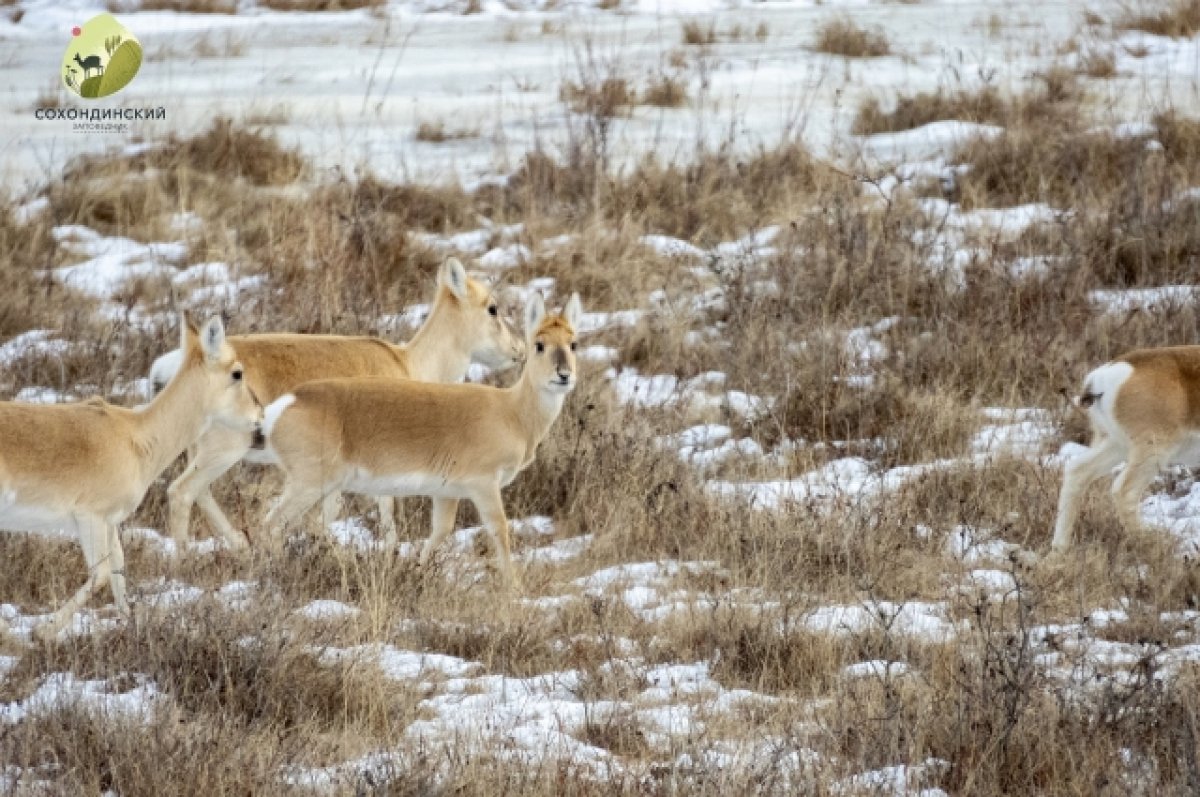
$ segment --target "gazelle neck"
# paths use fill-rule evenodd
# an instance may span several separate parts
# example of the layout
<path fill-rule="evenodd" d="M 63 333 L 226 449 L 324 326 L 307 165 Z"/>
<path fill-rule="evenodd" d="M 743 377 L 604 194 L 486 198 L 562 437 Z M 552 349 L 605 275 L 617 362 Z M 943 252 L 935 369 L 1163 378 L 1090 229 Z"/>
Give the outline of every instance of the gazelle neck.
<path fill-rule="evenodd" d="M 199 436 L 206 421 L 206 407 L 196 397 L 203 394 L 203 387 L 198 383 L 204 378 L 198 367 L 185 360 L 178 373 L 148 405 L 133 412 L 137 441 L 142 457 L 142 471 L 150 480 L 163 470 Z"/>
<path fill-rule="evenodd" d="M 566 393 L 551 392 L 530 378 L 528 365 L 518 382 L 508 390 L 527 440 L 531 446 L 536 446 L 542 441 L 561 412 L 566 398 Z"/>
<path fill-rule="evenodd" d="M 404 348 L 407 353 L 409 368 L 409 378 L 417 381 L 447 383 L 459 382 L 466 376 L 471 360 L 471 353 L 468 347 L 461 345 L 459 338 L 463 331 L 456 326 L 448 304 L 455 300 L 445 295 L 445 289 L 440 289 L 429 315 L 413 337 Z"/>

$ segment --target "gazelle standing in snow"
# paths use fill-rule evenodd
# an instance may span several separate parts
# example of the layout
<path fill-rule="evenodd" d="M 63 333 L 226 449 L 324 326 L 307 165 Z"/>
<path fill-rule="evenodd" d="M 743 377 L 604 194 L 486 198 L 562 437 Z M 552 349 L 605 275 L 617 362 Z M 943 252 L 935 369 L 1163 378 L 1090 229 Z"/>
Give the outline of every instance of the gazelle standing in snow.
<path fill-rule="evenodd" d="M 87 582 L 36 631 L 40 637 L 56 634 L 98 589 L 109 583 L 118 610 L 128 613 L 123 550 L 117 526 L 139 506 L 150 483 L 207 428 L 220 428 L 247 440 L 261 432 L 262 408 L 246 385 L 242 365 L 227 342 L 220 319 L 210 319 L 198 333 L 182 316 L 182 363 L 168 385 L 149 404 L 131 410 L 96 399 L 62 406 L 0 402 L 0 529 L 37 532 L 71 529 L 78 535 L 88 569 Z"/>
<path fill-rule="evenodd" d="M 1119 517 L 1128 528 L 1139 527 L 1139 498 L 1158 472 L 1167 464 L 1194 464 L 1200 456 L 1200 346 L 1180 346 L 1132 351 L 1090 372 L 1084 380 L 1083 392 L 1076 402 L 1087 411 L 1092 431 L 1091 445 L 1086 452 L 1066 463 L 1052 547 L 1059 552 L 1069 548 L 1082 494 L 1086 487 L 1124 461 L 1127 465 L 1112 486 Z"/>
<path fill-rule="evenodd" d="M 472 360 L 500 370 L 516 363 L 525 355 L 522 337 L 502 315 L 492 291 L 476 280 L 469 278 L 461 262 L 451 258 L 440 267 L 436 299 L 426 320 L 407 345 L 395 345 L 379 338 L 323 335 L 263 334 L 230 337 L 229 342 L 245 366 L 248 385 L 267 404 L 304 382 L 326 378 L 376 376 L 434 382 L 462 381 Z M 192 505 L 198 503 L 216 531 L 233 548 L 246 547 L 246 536 L 234 529 L 211 494 L 209 485 L 240 460 L 264 463 L 275 462 L 268 453 L 251 449 L 249 439 L 218 428 L 198 439 L 185 470 L 169 487 L 169 533 L 177 543 L 185 542 Z M 388 545 L 396 544 L 394 499 L 388 496 L 378 501 L 380 522 Z M 151 371 L 152 382 L 158 383 L 171 366 L 171 353 L 160 358 Z M 338 496 L 331 493 L 325 515 L 335 516 Z"/>
<path fill-rule="evenodd" d="M 572 296 L 562 314 L 547 317 L 540 293 L 529 296 L 524 313 L 528 354 L 521 377 L 513 387 L 430 384 L 379 378 L 334 379 L 307 383 L 269 405 L 263 424 L 268 446 L 287 474 L 284 493 L 266 521 L 270 532 L 277 535 L 324 496 L 339 491 L 392 496 L 424 495 L 432 497 L 432 533 L 422 550 L 421 561 L 426 563 L 433 549 L 452 531 L 459 500 L 471 500 L 494 540 L 501 570 L 514 588 L 519 584 L 511 563 L 509 533 L 500 490 L 533 461 L 538 446 L 553 424 L 576 380 L 576 332 L 582 312 L 578 294 Z"/>

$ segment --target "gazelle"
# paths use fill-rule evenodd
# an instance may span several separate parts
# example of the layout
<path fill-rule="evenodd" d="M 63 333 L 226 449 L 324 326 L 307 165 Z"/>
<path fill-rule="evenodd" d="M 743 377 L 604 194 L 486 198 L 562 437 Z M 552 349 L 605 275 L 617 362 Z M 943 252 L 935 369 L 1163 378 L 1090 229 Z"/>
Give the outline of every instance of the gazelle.
<path fill-rule="evenodd" d="M 572 296 L 562 315 L 546 316 L 541 294 L 532 293 L 524 312 L 528 355 L 521 377 L 513 387 L 429 384 L 401 380 L 362 378 L 324 380 L 307 383 L 267 406 L 263 428 L 269 446 L 286 472 L 285 492 L 268 517 L 268 530 L 278 533 L 326 495 L 336 491 L 395 496 L 424 495 L 433 497 L 432 532 L 420 555 L 424 564 L 440 541 L 452 530 L 460 499 L 471 499 L 494 540 L 501 569 L 513 587 L 519 585 L 511 564 L 508 526 L 500 491 L 532 462 L 538 446 L 559 414 L 576 380 L 575 333 L 582 311 L 578 294 Z"/>
<path fill-rule="evenodd" d="M 1083 392 L 1076 402 L 1088 412 L 1092 433 L 1090 449 L 1066 464 L 1052 547 L 1060 552 L 1069 548 L 1082 494 L 1090 483 L 1105 475 L 1124 460 L 1127 464 L 1112 486 L 1119 517 L 1127 527 L 1136 528 L 1140 525 L 1138 510 L 1140 496 L 1162 467 L 1168 464 L 1194 464 L 1200 457 L 1200 346 L 1181 346 L 1132 351 L 1094 370 L 1084 379 Z"/>
<path fill-rule="evenodd" d="M 242 366 L 226 341 L 221 320 L 213 318 L 198 332 L 181 317 L 183 357 L 177 373 L 163 391 L 148 404 L 132 410 L 97 400 L 62 405 L 40 405 L 0 402 L 0 528 L 17 531 L 50 531 L 71 528 L 77 533 L 88 568 L 87 582 L 37 630 L 40 637 L 57 633 L 97 590 L 109 583 L 118 610 L 128 613 L 123 550 L 117 526 L 138 507 L 150 483 L 208 426 L 226 428 L 247 439 L 261 430 L 262 407 L 247 387 Z"/>
<path fill-rule="evenodd" d="M 451 258 L 440 267 L 436 299 L 426 320 L 407 345 L 395 345 L 379 338 L 288 334 L 264 334 L 229 337 L 229 342 L 245 366 L 248 385 L 267 404 L 305 382 L 324 378 L 378 376 L 434 382 L 462 381 L 472 360 L 497 369 L 513 365 L 525 355 L 522 337 L 500 313 L 496 298 L 485 285 L 469 277 L 460 261 Z M 179 544 L 185 540 L 192 506 L 197 502 L 221 537 L 233 548 L 246 547 L 246 536 L 235 530 L 210 493 L 210 484 L 240 460 L 271 464 L 275 461 L 268 453 L 252 449 L 249 437 L 216 428 L 198 440 L 184 472 L 169 486 L 169 533 Z M 378 501 L 380 522 L 388 545 L 397 543 L 394 499 L 388 496 Z M 171 352 L 160 358 L 151 371 L 152 382 L 159 382 L 170 369 Z M 325 513 L 336 515 L 336 495 L 331 495 Z"/>

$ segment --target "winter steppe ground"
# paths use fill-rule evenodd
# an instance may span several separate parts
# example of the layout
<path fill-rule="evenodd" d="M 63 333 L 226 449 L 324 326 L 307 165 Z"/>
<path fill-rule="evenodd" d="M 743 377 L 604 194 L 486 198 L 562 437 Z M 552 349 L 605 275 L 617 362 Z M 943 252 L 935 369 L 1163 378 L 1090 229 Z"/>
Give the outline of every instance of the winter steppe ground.
<path fill-rule="evenodd" d="M 166 0 L 113 7 L 142 40 L 148 60 L 121 103 L 168 108 L 168 120 L 116 136 L 86 136 L 32 117 L 32 108 L 69 102 L 38 69 L 61 58 L 62 30 L 95 8 L 28 1 L 0 4 L 6 85 L 0 251 L 0 390 L 19 401 L 144 400 L 148 364 L 174 341 L 172 291 L 193 313 L 226 312 L 232 332 L 284 330 L 408 336 L 420 320 L 438 262 L 453 253 L 500 282 L 515 309 L 527 290 L 543 290 L 555 306 L 577 289 L 586 305 L 580 384 L 534 465 L 506 491 L 526 591 L 506 596 L 472 514 L 428 571 L 413 558 L 429 524 L 425 501 L 404 502 L 398 550 L 379 544 L 371 502 L 353 502 L 344 518 L 271 550 L 239 555 L 216 546 L 198 515 L 185 551 L 164 538 L 166 473 L 124 532 L 137 611 L 130 622 L 114 616 L 106 592 L 53 644 L 31 642 L 30 628 L 85 577 L 73 539 L 0 534 L 0 780 L 6 793 L 542 794 L 1192 794 L 1198 789 L 1200 488 L 1188 470 L 1165 473 L 1142 504 L 1146 530 L 1119 530 L 1103 489 L 1093 491 L 1069 556 L 1046 557 L 1063 460 L 1087 440 L 1083 421 L 1064 400 L 1091 366 L 1132 347 L 1196 342 L 1200 219 L 1200 5 L 909 3 L 377 3 L 339 12 L 321 0 L 256 4 Z M 242 465 L 217 485 L 217 499 L 251 535 L 280 482 L 273 470 Z"/>

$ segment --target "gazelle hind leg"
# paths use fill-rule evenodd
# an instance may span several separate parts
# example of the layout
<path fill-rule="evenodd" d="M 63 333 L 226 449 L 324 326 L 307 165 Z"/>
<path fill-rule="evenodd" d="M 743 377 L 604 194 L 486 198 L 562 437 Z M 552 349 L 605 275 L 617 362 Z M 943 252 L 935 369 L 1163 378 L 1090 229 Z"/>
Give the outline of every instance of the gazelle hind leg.
<path fill-rule="evenodd" d="M 294 479 L 289 479 L 282 495 L 265 519 L 265 525 L 269 535 L 274 539 L 278 539 L 302 516 L 311 508 L 325 497 L 326 490 L 320 486 L 303 484 Z"/>
<path fill-rule="evenodd" d="M 107 524 L 110 571 L 111 580 L 110 587 L 116 607 L 122 614 L 129 615 L 129 606 L 126 595 L 127 580 L 125 568 L 125 558 L 117 524 Z"/>
<path fill-rule="evenodd" d="M 344 506 L 341 492 L 334 489 L 323 497 L 319 520 L 321 531 L 324 532 L 333 521 L 337 520 L 342 513 Z"/>
<path fill-rule="evenodd" d="M 1060 492 L 1055 530 L 1052 543 L 1053 550 L 1063 552 L 1071 546 L 1073 528 L 1078 518 L 1080 500 L 1083 493 L 1092 482 L 1110 472 L 1125 457 L 1124 447 L 1112 437 L 1097 435 L 1088 451 L 1070 461 L 1064 468 L 1063 484 Z"/>
<path fill-rule="evenodd" d="M 1138 445 L 1131 452 L 1125 469 L 1115 481 L 1112 490 L 1118 514 L 1122 522 L 1128 530 L 1138 530 L 1142 525 L 1139 509 L 1140 498 L 1153 480 L 1168 460 L 1167 451 L 1160 446 Z"/>
<path fill-rule="evenodd" d="M 380 496 L 377 501 L 380 531 L 382 532 L 385 544 L 389 547 L 397 546 L 398 536 L 396 520 L 396 499 L 390 496 Z"/>
<path fill-rule="evenodd" d="M 420 553 L 419 562 L 422 566 L 427 565 L 432 553 L 453 530 L 459 503 L 459 499 L 453 498 L 434 498 L 432 502 L 431 521 L 431 533 Z"/>
<path fill-rule="evenodd" d="M 100 518 L 92 515 L 77 515 L 74 520 L 88 573 L 86 581 L 50 618 L 33 631 L 38 639 L 51 639 L 63 629 L 79 609 L 83 607 L 96 591 L 104 587 L 110 578 L 111 563 L 110 558 L 108 524 Z"/>

